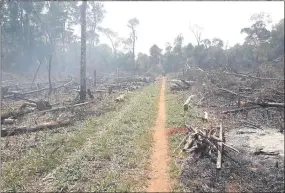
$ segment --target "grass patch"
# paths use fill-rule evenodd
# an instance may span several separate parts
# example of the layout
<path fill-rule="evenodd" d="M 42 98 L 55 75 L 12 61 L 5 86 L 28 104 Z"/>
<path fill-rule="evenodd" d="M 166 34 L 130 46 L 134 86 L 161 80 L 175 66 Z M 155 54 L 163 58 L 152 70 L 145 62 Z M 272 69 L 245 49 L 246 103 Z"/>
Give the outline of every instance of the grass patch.
<path fill-rule="evenodd" d="M 4 191 L 133 191 L 145 185 L 146 181 L 145 171 L 151 152 L 151 143 L 152 141 L 151 128 L 155 120 L 157 109 L 157 102 L 159 95 L 159 88 L 157 84 L 153 84 L 140 91 L 133 93 L 129 93 L 125 102 L 113 105 L 118 107 L 112 112 L 107 113 L 100 117 L 88 120 L 83 128 L 78 129 L 71 133 L 56 137 L 47 143 L 38 148 L 29 151 L 21 159 L 8 163 L 4 163 L 2 177 L 1 190 Z M 93 137 L 96 139 L 88 142 L 86 137 Z"/>
<path fill-rule="evenodd" d="M 184 102 L 187 98 L 187 93 L 179 92 L 171 92 L 167 87 L 166 91 L 167 107 L 167 127 L 168 129 L 177 128 L 181 128 L 185 127 L 185 121 L 187 124 L 187 122 L 191 120 L 191 119 L 188 111 L 185 115 L 183 108 L 183 104 Z M 173 155 L 173 152 L 177 147 L 183 138 L 185 136 L 180 134 L 174 134 L 176 135 L 169 136 L 168 141 L 169 139 L 170 150 L 171 158 L 172 156 L 170 167 L 170 176 L 174 181 L 174 185 L 172 189 L 173 192 L 180 192 L 184 191 L 183 184 L 181 184 L 179 180 L 182 167 L 180 163 L 177 163 L 177 161 L 182 159 L 185 158 L 185 154 L 179 154 L 180 150 L 176 150 L 176 151 Z M 191 107 L 189 110 L 191 114 Z"/>

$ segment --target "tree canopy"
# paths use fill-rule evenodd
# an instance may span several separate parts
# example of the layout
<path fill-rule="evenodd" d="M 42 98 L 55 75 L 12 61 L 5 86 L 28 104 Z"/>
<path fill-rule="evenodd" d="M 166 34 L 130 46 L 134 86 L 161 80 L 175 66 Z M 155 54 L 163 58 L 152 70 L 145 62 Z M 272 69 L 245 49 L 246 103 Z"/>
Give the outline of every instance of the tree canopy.
<path fill-rule="evenodd" d="M 94 1 L 87 2 L 86 17 L 86 45 L 87 55 L 86 57 L 87 69 L 97 69 L 103 71 L 113 71 L 118 68 L 128 71 L 136 71 L 143 74 L 151 69 L 158 71 L 174 72 L 194 66 L 202 68 L 221 68 L 222 66 L 232 70 L 241 71 L 253 68 L 264 62 L 271 61 L 283 55 L 284 53 L 284 18 L 274 25 L 271 30 L 269 26 L 272 22 L 270 16 L 265 13 L 259 13 L 255 14 L 250 18 L 251 26 L 245 26 L 240 32 L 245 35 L 245 40 L 243 44 L 237 44 L 229 48 L 221 38 L 214 38 L 210 39 L 202 36 L 203 28 L 197 25 L 191 25 L 188 35 L 193 35 L 197 42 L 185 42 L 183 35 L 179 34 L 175 38 L 167 43 L 164 48 L 160 48 L 156 43 L 149 47 L 149 53 L 139 53 L 136 57 L 136 42 L 141 40 L 138 38 L 137 27 L 140 23 L 138 18 L 131 18 L 126 22 L 126 26 L 121 26 L 128 28 L 130 33 L 129 37 L 120 37 L 116 31 L 112 26 L 102 27 L 101 24 L 105 17 L 107 11 L 103 3 Z M 77 73 L 79 69 L 80 59 L 80 36 L 76 35 L 74 25 L 80 25 L 80 10 L 79 3 L 75 1 L 24 1 L 2 1 L 0 5 L 0 19 L 2 27 L 2 58 L 3 62 L 2 69 L 6 71 L 17 72 L 34 72 L 36 68 L 38 61 L 46 61 L 49 56 L 53 54 L 53 66 L 52 70 L 71 73 Z M 108 39 L 111 46 L 100 43 L 100 36 L 104 36 Z"/>

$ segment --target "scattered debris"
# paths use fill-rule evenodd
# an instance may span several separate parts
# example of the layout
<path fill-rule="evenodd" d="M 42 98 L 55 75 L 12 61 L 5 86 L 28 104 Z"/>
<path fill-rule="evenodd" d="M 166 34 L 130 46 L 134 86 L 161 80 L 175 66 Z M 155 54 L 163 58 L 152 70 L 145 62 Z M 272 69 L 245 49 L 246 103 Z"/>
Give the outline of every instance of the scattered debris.
<path fill-rule="evenodd" d="M 122 94 L 115 99 L 116 102 L 120 102 L 124 101 L 125 97 L 125 96 L 126 95 Z"/>

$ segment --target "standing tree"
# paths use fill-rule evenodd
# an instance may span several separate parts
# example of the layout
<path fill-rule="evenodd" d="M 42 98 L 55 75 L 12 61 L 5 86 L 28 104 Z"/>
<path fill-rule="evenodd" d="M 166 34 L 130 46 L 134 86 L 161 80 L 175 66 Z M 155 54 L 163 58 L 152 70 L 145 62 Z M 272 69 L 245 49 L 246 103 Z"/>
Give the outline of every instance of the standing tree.
<path fill-rule="evenodd" d="M 175 62 L 176 60 L 175 65 L 178 67 L 175 67 L 179 70 L 183 68 L 184 68 L 183 63 L 185 64 L 186 63 L 184 57 L 183 59 L 182 50 L 182 46 L 184 38 L 182 35 L 183 34 L 178 35 L 174 40 L 174 44 L 173 53 L 175 57 Z"/>
<path fill-rule="evenodd" d="M 199 47 L 201 42 L 201 38 L 202 30 L 203 30 L 202 27 L 201 27 L 197 25 L 191 26 L 190 24 L 190 29 L 194 36 L 195 36 L 197 43 L 197 44 Z"/>
<path fill-rule="evenodd" d="M 136 18 L 132 18 L 134 19 L 130 19 L 128 22 L 128 25 L 127 25 L 131 30 L 131 32 L 129 40 L 131 41 L 132 45 L 132 54 L 133 58 L 134 74 L 136 71 L 135 55 L 135 44 L 137 39 L 136 30 L 137 29 L 135 29 L 138 24 L 139 24 L 139 20 Z"/>
<path fill-rule="evenodd" d="M 145 72 L 147 72 L 148 69 L 150 65 L 150 61 L 149 56 L 145 54 L 140 52 L 137 57 L 136 63 L 138 66 L 138 68 Z"/>
<path fill-rule="evenodd" d="M 118 34 L 110 29 L 108 28 L 106 28 L 98 27 L 98 30 L 106 36 L 109 40 L 111 44 L 113 49 L 114 56 L 116 59 L 117 47 L 118 47 L 120 42 L 122 41 L 120 40 L 122 39 L 118 38 Z"/>
<path fill-rule="evenodd" d="M 161 72 L 162 68 L 161 70 L 162 67 L 160 61 L 161 63 L 162 49 L 160 49 L 155 43 L 150 49 L 150 58 L 152 65 L 155 68 L 153 69 L 160 70 Z"/>
<path fill-rule="evenodd" d="M 80 73 L 80 100 L 83 101 L 86 99 L 86 11 L 87 1 L 83 1 L 81 7 L 81 54 Z"/>

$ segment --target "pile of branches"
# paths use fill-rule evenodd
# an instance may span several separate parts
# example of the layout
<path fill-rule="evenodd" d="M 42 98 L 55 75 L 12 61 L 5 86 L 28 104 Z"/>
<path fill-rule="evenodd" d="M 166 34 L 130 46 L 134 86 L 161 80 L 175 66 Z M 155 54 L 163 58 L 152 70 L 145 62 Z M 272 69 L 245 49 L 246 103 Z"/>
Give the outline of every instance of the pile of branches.
<path fill-rule="evenodd" d="M 284 131 L 284 106 L 285 108 L 284 99 L 285 95 L 284 86 L 284 64 L 281 60 L 279 63 L 267 63 L 263 64 L 249 72 L 235 72 L 216 69 L 217 70 L 204 70 L 196 67 L 188 70 L 186 78 L 189 82 L 193 81 L 195 82 L 190 88 L 192 93 L 196 94 L 199 99 L 199 106 L 208 108 L 213 107 L 222 115 L 226 115 L 229 117 L 235 117 L 234 122 L 236 123 L 246 120 L 255 124 L 246 124 L 249 125 L 254 125 L 254 127 L 259 127 L 259 125 L 265 125 L 269 127 L 278 128 L 282 131 Z"/>
<path fill-rule="evenodd" d="M 239 151 L 233 147 L 230 146 L 225 143 L 225 137 L 222 126 L 221 124 L 219 127 L 201 128 L 194 128 L 190 126 L 187 126 L 188 130 L 188 132 L 179 145 L 174 151 L 175 152 L 180 146 L 184 145 L 182 151 L 190 154 L 197 160 L 206 156 L 210 157 L 212 161 L 216 162 L 217 166 L 217 169 L 221 169 L 222 165 L 222 155 L 225 155 L 229 157 L 229 154 L 228 149 L 232 150 L 238 153 L 239 153 Z M 228 148 L 226 149 L 224 147 Z"/>

